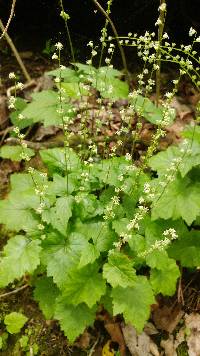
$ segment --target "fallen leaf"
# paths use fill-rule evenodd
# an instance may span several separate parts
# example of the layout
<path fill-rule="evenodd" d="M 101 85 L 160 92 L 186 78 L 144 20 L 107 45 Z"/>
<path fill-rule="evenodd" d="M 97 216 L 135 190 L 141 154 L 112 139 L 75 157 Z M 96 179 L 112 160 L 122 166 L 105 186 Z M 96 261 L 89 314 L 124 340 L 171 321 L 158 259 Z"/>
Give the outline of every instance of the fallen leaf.
<path fill-rule="evenodd" d="M 147 322 L 144 328 L 144 332 L 148 335 L 151 336 L 149 335 L 154 335 L 159 333 L 157 329 L 156 328 L 153 323 L 149 322 Z"/>
<path fill-rule="evenodd" d="M 171 105 L 170 106 L 176 110 L 177 117 L 178 117 L 182 120 L 184 120 L 188 115 L 189 114 L 193 114 L 194 112 L 193 108 L 189 105 L 186 105 L 183 101 L 183 99 L 176 96 L 172 99 Z"/>
<path fill-rule="evenodd" d="M 159 329 L 169 331 L 167 332 L 172 333 L 180 321 L 184 314 L 184 312 L 182 311 L 180 306 L 178 305 L 174 308 L 164 305 L 163 307 L 156 309 L 153 313 L 152 317 L 156 327 Z"/>
<path fill-rule="evenodd" d="M 38 141 L 39 142 L 43 140 L 45 138 L 51 137 L 52 136 L 56 134 L 60 129 L 58 127 L 54 126 L 47 126 L 49 127 L 40 126 L 37 130 L 34 136 L 34 141 Z"/>
<path fill-rule="evenodd" d="M 139 336 L 137 333 L 134 327 L 130 325 L 126 325 L 122 327 L 122 330 L 126 344 L 132 356 L 149 356 L 153 354 L 150 351 L 150 346 L 151 340 L 149 336 L 144 332 L 142 332 Z"/>
<path fill-rule="evenodd" d="M 121 330 L 120 323 L 114 322 L 108 322 L 110 323 L 105 323 L 105 327 L 107 331 L 111 337 L 111 338 L 113 342 L 117 342 L 119 346 L 120 355 L 122 356 L 126 356 L 126 346 L 125 344 L 123 335 Z"/>
<path fill-rule="evenodd" d="M 160 344 L 160 346 L 164 349 L 165 353 L 165 356 L 177 356 L 176 350 L 174 344 L 174 339 L 173 335 L 170 335 L 168 339 L 166 340 L 162 340 Z"/>
<path fill-rule="evenodd" d="M 150 341 L 150 353 L 154 356 L 160 356 L 160 351 L 159 353 L 158 347 L 151 339 Z"/>
<path fill-rule="evenodd" d="M 188 347 L 188 355 L 191 356 L 200 356 L 200 315 L 196 313 L 192 313 L 189 315 L 185 314 L 185 324 L 186 328 L 190 329 L 190 333 L 186 336 L 186 339 Z"/>
<path fill-rule="evenodd" d="M 111 348 L 111 340 L 109 340 L 104 346 L 102 352 L 102 356 L 113 356 L 115 355 L 115 351 Z"/>
<path fill-rule="evenodd" d="M 79 338 L 75 343 L 75 346 L 82 350 L 87 349 L 89 347 L 91 339 L 91 336 L 86 330 Z"/>

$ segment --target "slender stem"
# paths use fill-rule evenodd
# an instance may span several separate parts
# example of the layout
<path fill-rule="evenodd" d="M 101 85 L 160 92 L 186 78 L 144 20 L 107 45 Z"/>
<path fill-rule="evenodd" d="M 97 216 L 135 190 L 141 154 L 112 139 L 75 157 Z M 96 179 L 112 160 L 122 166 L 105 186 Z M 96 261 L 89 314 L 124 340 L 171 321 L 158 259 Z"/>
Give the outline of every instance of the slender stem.
<path fill-rule="evenodd" d="M 4 37 L 7 32 L 8 29 L 14 14 L 15 7 L 16 3 L 16 0 L 13 0 L 12 3 L 10 14 L 9 18 L 7 22 L 6 26 L 3 31 L 2 35 L 0 36 L 0 40 Z"/>
<path fill-rule="evenodd" d="M 0 28 L 4 34 L 5 37 L 11 49 L 12 50 L 15 57 L 24 75 L 24 76 L 29 83 L 32 80 L 21 58 L 18 51 L 15 46 L 12 40 L 8 34 L 9 33 L 5 32 L 5 28 L 0 18 Z"/>
<path fill-rule="evenodd" d="M 71 54 L 73 63 L 75 63 L 75 57 L 74 52 L 73 45 L 70 33 L 69 28 L 67 21 L 68 20 L 64 20 L 66 29 L 69 42 Z M 63 12 L 64 12 L 64 9 L 63 2 L 64 1 L 60 0 L 60 6 Z"/>
<path fill-rule="evenodd" d="M 119 48 L 123 64 L 123 65 L 125 72 L 127 81 L 130 82 L 129 74 L 127 64 L 124 50 L 120 43 L 118 36 L 119 38 L 118 33 L 114 24 L 110 17 L 107 13 L 99 3 L 97 0 L 92 0 L 95 5 L 98 9 L 108 21 L 109 22 L 114 34 L 116 40 Z"/>
<path fill-rule="evenodd" d="M 158 107 L 160 95 L 161 79 L 161 66 L 160 53 L 160 49 L 162 44 L 162 40 L 165 22 L 165 16 L 166 10 L 164 10 L 163 11 L 162 6 L 166 7 L 166 0 L 160 0 L 160 5 L 159 9 L 160 15 L 159 14 L 158 35 L 158 44 L 157 57 L 158 61 L 157 62 L 158 68 L 156 72 L 156 104 Z"/>

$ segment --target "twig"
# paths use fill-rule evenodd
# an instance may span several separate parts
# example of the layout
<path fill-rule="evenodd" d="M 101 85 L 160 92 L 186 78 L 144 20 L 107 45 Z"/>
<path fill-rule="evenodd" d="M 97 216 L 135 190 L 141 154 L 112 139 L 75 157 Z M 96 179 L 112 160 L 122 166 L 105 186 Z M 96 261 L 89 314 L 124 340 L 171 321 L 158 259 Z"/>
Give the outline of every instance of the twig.
<path fill-rule="evenodd" d="M 110 17 L 107 13 L 99 3 L 97 0 L 92 0 L 93 2 L 99 10 L 108 21 L 109 22 L 115 36 L 115 38 L 117 42 L 120 52 L 122 59 L 123 64 L 126 76 L 127 81 L 130 82 L 129 74 L 127 64 L 124 50 L 120 43 L 120 42 L 119 38 L 118 33 L 114 24 Z"/>
<path fill-rule="evenodd" d="M 92 355 L 95 350 L 95 348 L 99 341 L 99 336 L 93 345 L 88 355 L 88 356 L 92 356 Z"/>
<path fill-rule="evenodd" d="M 0 143 L 0 147 L 2 145 L 6 136 L 9 132 L 13 131 L 14 126 L 9 126 L 11 127 L 8 127 L 5 129 L 1 131 L 0 132 L 0 136 L 2 136 Z"/>
<path fill-rule="evenodd" d="M 30 148 L 36 151 L 38 151 L 41 149 L 45 148 L 64 147 L 64 141 L 60 141 L 56 142 L 57 141 L 34 142 L 26 140 L 24 140 L 20 141 L 18 138 L 10 137 L 3 141 L 7 144 L 14 145 L 20 145 L 22 142 L 26 144 L 28 148 Z M 89 144 L 90 140 L 91 139 L 85 140 L 80 136 L 76 135 L 72 137 L 71 137 L 69 141 L 70 148 L 71 147 L 75 147 L 79 145 L 77 144 L 84 143 Z M 107 143 L 117 141 L 119 140 L 121 136 L 118 136 L 114 135 L 110 137 L 105 139 L 105 136 L 101 135 L 94 138 L 93 139 L 94 142 L 99 143 L 106 141 Z M 127 143 L 131 142 L 132 138 L 131 134 L 128 141 L 127 139 Z M 138 143 L 141 141 L 137 141 Z"/>
<path fill-rule="evenodd" d="M 23 85 L 23 89 L 19 89 L 22 91 L 29 88 L 33 86 L 36 86 L 37 84 L 36 80 L 33 79 L 29 81 Z M 15 86 L 12 86 L 8 88 L 6 93 L 8 98 L 9 97 L 12 95 L 12 93 L 16 93 L 14 92 L 20 90 L 16 88 L 16 84 Z"/>
<path fill-rule="evenodd" d="M 15 46 L 12 40 L 8 34 L 9 33 L 5 32 L 5 28 L 0 18 L 0 28 L 4 34 L 5 37 L 11 49 L 12 50 L 15 57 L 24 75 L 24 76 L 29 83 L 32 80 L 20 56 L 18 51 Z"/>
<path fill-rule="evenodd" d="M 14 294 L 18 293 L 18 292 L 23 290 L 27 288 L 28 287 L 30 286 L 27 284 L 24 285 L 14 290 L 0 295 L 0 299 Z"/>
<path fill-rule="evenodd" d="M 16 3 L 16 0 L 13 0 L 12 3 L 10 15 L 5 28 L 4 29 L 2 35 L 0 36 L 0 40 L 4 37 L 8 29 L 11 22 L 12 18 L 13 17 Z"/>

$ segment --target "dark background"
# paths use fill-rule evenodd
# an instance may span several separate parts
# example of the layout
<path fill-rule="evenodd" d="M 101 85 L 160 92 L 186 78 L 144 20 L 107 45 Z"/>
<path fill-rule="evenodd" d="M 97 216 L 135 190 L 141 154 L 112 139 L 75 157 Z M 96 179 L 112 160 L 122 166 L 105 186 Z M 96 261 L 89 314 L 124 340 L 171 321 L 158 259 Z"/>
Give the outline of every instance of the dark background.
<path fill-rule="evenodd" d="M 59 40 L 65 42 L 65 32 L 63 20 L 59 17 L 60 9 L 59 0 L 17 0 L 15 15 L 9 28 L 9 33 L 20 51 L 28 50 L 37 51 L 41 51 L 45 46 L 46 41 L 50 39 L 54 43 Z M 115 24 L 120 35 L 127 35 L 128 32 L 135 32 L 142 34 L 146 30 L 155 31 L 154 24 L 158 16 L 158 10 L 159 0 L 113 0 L 112 11 L 111 16 Z M 100 30 L 103 26 L 105 21 L 101 14 L 94 12 L 94 6 L 92 0 L 63 0 L 65 11 L 69 13 L 71 18 L 69 23 L 75 49 L 79 58 L 82 52 L 86 51 L 86 43 L 90 40 L 98 40 L 100 36 Z M 172 41 L 187 43 L 189 39 L 188 34 L 189 29 L 192 25 L 197 31 L 200 30 L 200 0 L 168 0 L 168 11 L 166 25 L 166 29 L 170 36 Z M 8 18 L 11 5 L 11 0 L 0 0 L 0 18 L 6 23 Z M 106 9 L 106 0 L 100 0 L 100 2 Z"/>

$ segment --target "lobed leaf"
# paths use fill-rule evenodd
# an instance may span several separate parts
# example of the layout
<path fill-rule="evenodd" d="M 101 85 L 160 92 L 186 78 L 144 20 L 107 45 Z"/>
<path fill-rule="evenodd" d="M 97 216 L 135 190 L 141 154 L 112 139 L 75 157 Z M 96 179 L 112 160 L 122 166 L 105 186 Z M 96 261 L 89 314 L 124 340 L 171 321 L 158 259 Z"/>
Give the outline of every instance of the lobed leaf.
<path fill-rule="evenodd" d="M 70 342 L 74 342 L 75 339 L 84 331 L 87 326 L 93 325 L 95 319 L 96 311 L 96 307 L 90 308 L 85 304 L 83 303 L 76 306 L 67 303 L 66 298 L 61 297 L 57 299 L 55 314 L 55 317 L 59 322 L 64 333 L 67 337 Z"/>
<path fill-rule="evenodd" d="M 40 255 L 41 249 L 39 240 L 35 240 L 31 241 L 26 237 L 21 235 L 17 235 L 9 240 L 6 246 L 4 247 L 3 256 L 0 261 L 0 287 L 5 287 L 16 279 L 23 277 L 25 273 L 33 273 L 36 268 L 40 262 Z"/>
<path fill-rule="evenodd" d="M 150 313 L 150 305 L 155 302 L 152 290 L 150 285 L 146 277 L 138 276 L 135 282 L 134 286 L 124 288 L 120 287 L 113 288 L 111 295 L 113 299 L 113 311 L 114 315 L 123 314 L 126 322 L 133 324 L 139 333 L 141 333 L 146 321 L 149 317 Z"/>
<path fill-rule="evenodd" d="M 46 277 L 40 277 L 42 278 L 38 278 L 34 285 L 35 285 L 34 294 L 34 298 L 39 304 L 40 308 L 42 311 L 46 319 L 52 319 L 54 315 L 56 302 L 56 298 L 57 298 L 59 294 L 59 290 L 53 282 L 52 278 Z"/>

